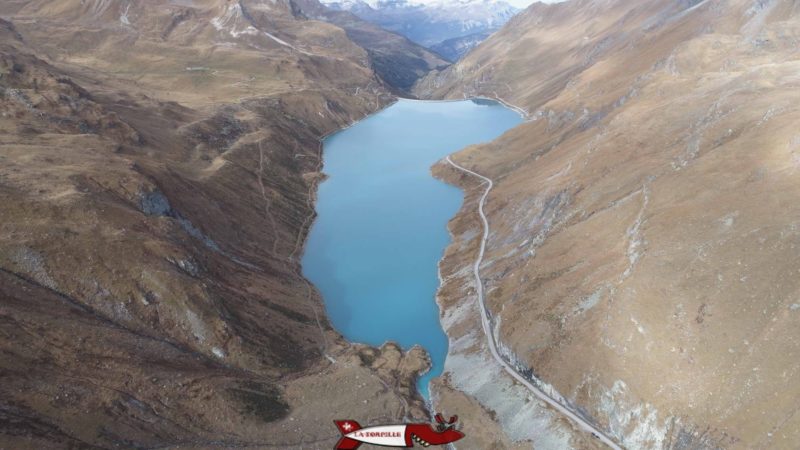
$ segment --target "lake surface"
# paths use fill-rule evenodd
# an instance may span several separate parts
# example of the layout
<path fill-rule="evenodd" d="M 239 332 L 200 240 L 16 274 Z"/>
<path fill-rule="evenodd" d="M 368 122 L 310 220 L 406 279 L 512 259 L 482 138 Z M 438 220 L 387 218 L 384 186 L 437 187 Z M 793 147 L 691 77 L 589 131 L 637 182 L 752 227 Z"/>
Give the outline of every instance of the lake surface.
<path fill-rule="evenodd" d="M 331 323 L 349 340 L 378 346 L 391 339 L 407 349 L 418 343 L 430 353 L 433 369 L 419 379 L 418 388 L 426 399 L 430 379 L 441 374 L 449 342 L 441 327 L 435 296 L 438 285 L 437 264 L 450 240 L 446 225 L 459 209 L 463 198 L 461 190 L 432 178 L 429 167 L 447 155 L 469 145 L 492 140 L 523 121 L 517 113 L 497 103 L 486 101 L 428 102 L 401 100 L 396 104 L 324 140 L 324 172 L 330 177 L 319 186 L 316 208 L 318 216 L 311 230 L 302 262 L 304 274 L 321 291 Z"/>

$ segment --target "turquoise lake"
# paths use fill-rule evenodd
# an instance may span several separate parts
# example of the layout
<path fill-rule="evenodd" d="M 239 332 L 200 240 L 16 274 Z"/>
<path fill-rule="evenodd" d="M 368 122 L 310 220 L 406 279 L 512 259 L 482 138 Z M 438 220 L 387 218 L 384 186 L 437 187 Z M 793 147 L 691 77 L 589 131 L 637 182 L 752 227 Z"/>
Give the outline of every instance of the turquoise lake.
<path fill-rule="evenodd" d="M 438 285 L 437 264 L 450 240 L 446 225 L 459 209 L 463 199 L 462 191 L 432 177 L 430 167 L 440 159 L 469 145 L 492 140 L 523 121 L 517 113 L 495 102 L 480 100 L 448 102 L 428 102 L 401 100 L 392 106 L 324 139 L 324 171 L 328 177 L 319 187 L 316 209 L 318 215 L 310 233 L 302 261 L 304 274 L 322 293 L 328 316 L 337 330 L 349 340 L 378 346 L 391 339 L 407 349 L 418 343 L 430 353 L 433 369 L 419 380 L 418 388 L 426 399 L 430 379 L 441 374 L 449 342 L 441 327 L 435 296 Z"/>

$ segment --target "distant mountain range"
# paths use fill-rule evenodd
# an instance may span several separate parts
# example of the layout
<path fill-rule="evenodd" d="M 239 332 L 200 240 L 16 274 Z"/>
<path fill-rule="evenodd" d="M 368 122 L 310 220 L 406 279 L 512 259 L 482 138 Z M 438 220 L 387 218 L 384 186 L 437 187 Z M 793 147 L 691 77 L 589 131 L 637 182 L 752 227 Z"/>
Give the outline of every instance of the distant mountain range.
<path fill-rule="evenodd" d="M 383 28 L 403 35 L 417 43 L 437 51 L 442 55 L 453 61 L 458 59 L 507 22 L 520 10 L 501 0 L 443 0 L 431 3 L 422 3 L 418 0 L 322 0 L 331 9 L 348 11 Z"/>
<path fill-rule="evenodd" d="M 485 31 L 464 36 L 460 36 L 445 40 L 429 47 L 433 51 L 445 59 L 452 61 L 457 61 L 472 49 L 478 45 L 492 34 L 492 31 Z"/>

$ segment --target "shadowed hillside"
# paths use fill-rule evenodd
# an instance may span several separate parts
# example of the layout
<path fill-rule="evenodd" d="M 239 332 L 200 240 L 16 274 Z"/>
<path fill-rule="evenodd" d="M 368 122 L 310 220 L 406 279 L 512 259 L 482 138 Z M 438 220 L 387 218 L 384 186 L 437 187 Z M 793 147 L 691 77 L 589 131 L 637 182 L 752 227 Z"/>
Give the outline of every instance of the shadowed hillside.
<path fill-rule="evenodd" d="M 197 447 L 332 445 L 338 439 L 335 427 L 319 426 L 335 415 L 359 412 L 382 422 L 427 415 L 413 385 L 417 373 L 427 367 L 427 356 L 417 348 L 406 353 L 390 343 L 379 349 L 348 344 L 329 326 L 317 292 L 299 275 L 299 256 L 313 216 L 314 189 L 321 176 L 319 138 L 392 102 L 389 86 L 374 72 L 368 53 L 337 26 L 300 17 L 291 2 L 210 0 L 190 2 L 42 0 L 2 2 L 0 10 L 0 100 L 0 335 L 0 441 L 9 448 L 190 446 Z"/>

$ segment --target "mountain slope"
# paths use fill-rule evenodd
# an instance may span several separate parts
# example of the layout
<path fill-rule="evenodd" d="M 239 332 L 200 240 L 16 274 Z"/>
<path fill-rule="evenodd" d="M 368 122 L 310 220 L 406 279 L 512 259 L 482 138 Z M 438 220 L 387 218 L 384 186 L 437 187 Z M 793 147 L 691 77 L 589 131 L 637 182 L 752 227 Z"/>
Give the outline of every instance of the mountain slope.
<path fill-rule="evenodd" d="M 403 94 L 407 94 L 417 80 L 432 70 L 445 68 L 449 63 L 436 54 L 398 34 L 392 33 L 361 19 L 349 12 L 332 10 L 325 7 L 315 0 L 295 0 L 297 11 L 306 16 L 314 19 L 332 23 L 344 29 L 351 40 L 366 50 L 369 56 L 372 68 L 380 78 Z"/>
<path fill-rule="evenodd" d="M 707 0 L 687 2 L 611 0 L 577 0 L 555 5 L 534 4 L 455 65 L 420 82 L 415 92 L 427 98 L 458 98 L 476 95 L 500 98 L 525 110 L 531 120 L 489 145 L 471 147 L 456 155 L 453 160 L 495 180 L 486 211 L 492 230 L 482 271 L 490 312 L 507 357 L 606 429 L 626 448 L 792 448 L 799 438 L 796 415 L 798 358 L 797 271 L 797 214 L 798 89 L 800 6 L 792 1 Z M 451 225 L 456 240 L 443 261 L 441 300 L 451 341 L 450 382 L 441 384 L 438 394 L 444 407 L 471 397 L 490 409 L 491 401 L 481 396 L 494 382 L 479 384 L 458 376 L 457 369 L 476 357 L 463 327 L 475 318 L 463 312 L 474 298 L 467 268 L 474 259 L 479 224 L 470 201 Z M 470 179 L 442 164 L 437 174 L 482 192 Z M 518 431 L 513 419 L 499 418 L 507 436 Z"/>
<path fill-rule="evenodd" d="M 9 447 L 202 447 L 332 445 L 338 439 L 336 429 L 323 427 L 332 414 L 365 414 L 380 421 L 426 416 L 421 399 L 414 392 L 414 376 L 428 365 L 419 348 L 406 353 L 390 343 L 378 350 L 345 342 L 328 324 L 318 294 L 300 275 L 298 257 L 313 216 L 315 185 L 321 179 L 319 138 L 393 101 L 389 89 L 371 68 L 367 52 L 334 25 L 298 18 L 291 2 L 210 0 L 190 2 L 42 0 L 2 2 L 0 28 L 0 215 L 0 349 L 0 441 Z"/>
<path fill-rule="evenodd" d="M 451 61 L 457 61 L 482 42 L 492 34 L 489 32 L 478 33 L 447 39 L 432 46 L 431 49 L 445 58 Z"/>

